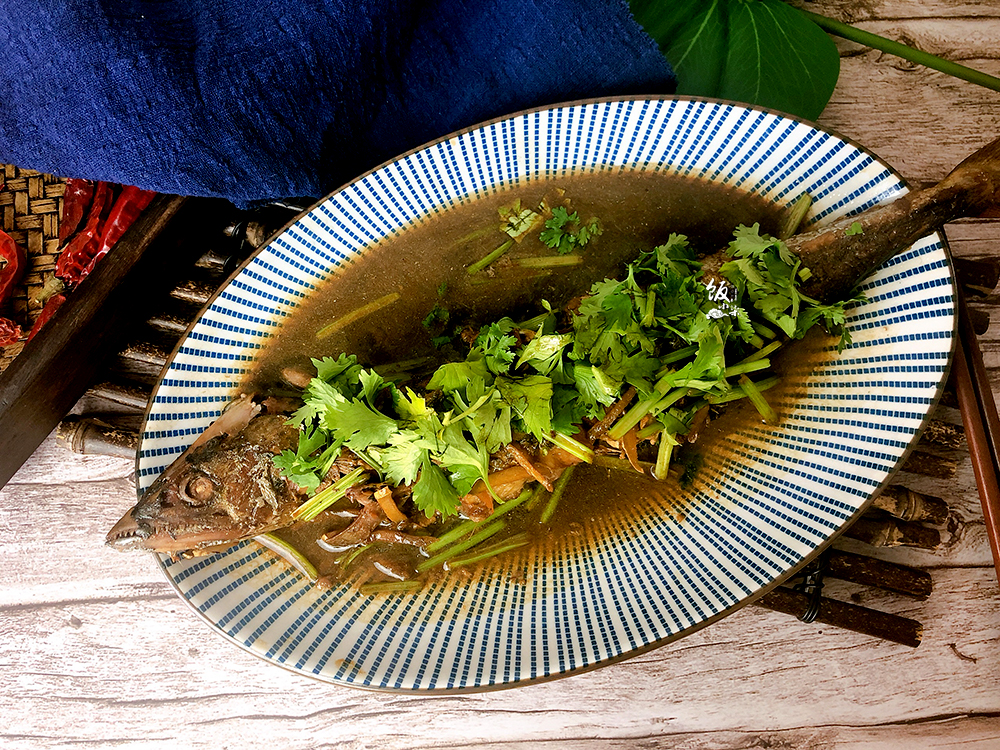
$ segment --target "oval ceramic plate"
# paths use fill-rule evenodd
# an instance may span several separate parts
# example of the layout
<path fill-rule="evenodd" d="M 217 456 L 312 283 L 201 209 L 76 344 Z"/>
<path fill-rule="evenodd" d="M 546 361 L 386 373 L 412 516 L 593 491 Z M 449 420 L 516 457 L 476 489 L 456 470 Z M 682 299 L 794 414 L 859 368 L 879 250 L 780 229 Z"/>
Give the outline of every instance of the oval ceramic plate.
<path fill-rule="evenodd" d="M 240 544 L 221 554 L 179 562 L 161 559 L 163 570 L 180 595 L 216 630 L 236 644 L 276 664 L 335 683 L 393 690 L 442 691 L 503 687 L 577 672 L 668 642 L 735 610 L 794 572 L 855 518 L 896 469 L 921 429 L 947 373 L 954 325 L 952 274 L 939 236 L 933 234 L 901 253 L 862 285 L 868 300 L 853 308 L 848 321 L 854 344 L 839 354 L 830 346 L 813 358 L 781 408 L 784 417 L 777 428 L 747 427 L 727 438 L 727 449 L 709 460 L 700 480 L 668 510 L 649 509 L 603 525 L 600 533 L 562 540 L 518 569 L 487 568 L 466 583 L 434 582 L 418 594 L 363 596 L 349 589 L 318 592 L 305 579 L 253 543 Z M 155 393 L 142 438 L 138 478 L 142 490 L 221 412 L 259 348 L 318 283 L 381 239 L 457 203 L 530 181 L 602 170 L 645 170 L 696 177 L 749 191 L 782 206 L 806 190 L 815 200 L 808 221 L 815 224 L 889 200 L 906 190 L 894 172 L 865 151 L 808 124 L 759 109 L 719 102 L 668 98 L 647 100 L 602 100 L 539 110 L 473 128 L 401 157 L 339 190 L 284 231 L 248 263 L 210 304 L 182 342 Z"/>

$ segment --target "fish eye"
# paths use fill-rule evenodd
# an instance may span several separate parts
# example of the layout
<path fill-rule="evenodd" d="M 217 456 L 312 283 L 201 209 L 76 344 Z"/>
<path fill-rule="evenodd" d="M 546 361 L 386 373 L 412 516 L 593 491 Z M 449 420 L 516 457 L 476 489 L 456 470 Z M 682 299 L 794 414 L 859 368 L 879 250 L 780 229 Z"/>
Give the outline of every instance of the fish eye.
<path fill-rule="evenodd" d="M 195 506 L 202 506 L 212 500 L 215 495 L 215 487 L 213 481 L 207 476 L 203 474 L 198 474 L 194 476 L 186 479 L 179 488 L 180 494 L 182 498 L 188 505 Z"/>

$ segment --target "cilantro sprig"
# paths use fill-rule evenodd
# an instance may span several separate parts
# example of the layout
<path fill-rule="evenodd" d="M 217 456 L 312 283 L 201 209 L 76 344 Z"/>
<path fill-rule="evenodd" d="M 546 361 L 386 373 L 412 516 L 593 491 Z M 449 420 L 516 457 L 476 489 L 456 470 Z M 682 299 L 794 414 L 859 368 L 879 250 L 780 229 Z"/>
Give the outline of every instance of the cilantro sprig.
<path fill-rule="evenodd" d="M 602 234 L 602 229 L 598 220 L 593 217 L 582 223 L 577 211 L 570 213 L 565 207 L 557 206 L 552 209 L 552 217 L 545 221 L 545 228 L 539 233 L 539 238 L 545 245 L 556 250 L 559 255 L 567 254 L 579 248 L 585 247 L 593 237 Z"/>

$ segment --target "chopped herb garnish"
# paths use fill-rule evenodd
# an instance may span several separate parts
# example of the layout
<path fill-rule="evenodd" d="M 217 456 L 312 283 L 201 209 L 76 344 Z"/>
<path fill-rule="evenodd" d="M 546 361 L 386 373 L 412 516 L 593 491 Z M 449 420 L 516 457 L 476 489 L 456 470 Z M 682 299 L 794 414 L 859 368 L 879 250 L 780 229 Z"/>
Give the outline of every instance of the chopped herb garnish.
<path fill-rule="evenodd" d="M 579 248 L 586 246 L 593 237 L 601 234 L 602 230 L 597 218 L 591 218 L 585 222 L 581 222 L 577 212 L 570 213 L 565 207 L 557 206 L 552 209 L 552 217 L 545 221 L 545 229 L 539 234 L 539 239 L 549 247 L 554 249 L 561 255 L 568 254 Z"/>
<path fill-rule="evenodd" d="M 447 323 L 450 318 L 450 314 L 448 310 L 436 302 L 422 322 L 423 327 L 430 329 L 436 326 Z"/>
<path fill-rule="evenodd" d="M 607 438 L 634 446 L 639 439 L 658 442 L 652 474 L 663 479 L 699 410 L 746 397 L 768 422 L 778 417 L 763 395 L 778 379 L 768 374 L 771 354 L 782 345 L 778 337 L 799 338 L 817 323 L 835 330 L 843 326 L 846 303 L 823 305 L 798 291 L 807 271 L 781 241 L 761 234 L 757 225 L 737 228 L 720 275 L 703 278 L 701 265 L 684 235 L 671 235 L 664 244 L 639 254 L 620 278 L 596 282 L 568 319 L 543 302 L 544 311 L 520 325 L 508 317 L 481 327 L 465 359 L 440 364 L 426 385 L 433 398 L 400 387 L 346 355 L 314 361 L 318 373 L 305 392 L 305 403 L 291 419 L 302 430 L 296 451 L 285 451 L 274 461 L 287 477 L 314 494 L 321 487 L 335 459 L 345 450 L 359 456 L 365 465 L 323 489 L 296 514 L 308 518 L 344 495 L 352 484 L 377 474 L 384 483 L 410 486 L 415 507 L 426 515 L 455 516 L 462 498 L 471 492 L 501 502 L 490 482 L 490 457 L 522 435 L 567 454 L 577 461 L 594 461 L 594 449 L 574 437 L 586 431 L 585 420 L 600 420 L 628 389 L 635 389 L 636 397 L 605 427 Z M 577 214 L 556 206 L 541 238 L 553 247 L 580 247 L 601 230 L 595 222 L 580 222 Z M 536 213 L 513 205 L 504 220 L 515 232 Z M 429 327 L 449 320 L 447 309 L 438 302 L 423 322 Z M 457 554 L 471 537 L 483 537 L 486 527 L 478 528 L 469 538 L 436 554 Z M 564 469 L 556 486 L 562 487 L 570 472 Z M 558 491 L 546 506 L 558 502 Z"/>

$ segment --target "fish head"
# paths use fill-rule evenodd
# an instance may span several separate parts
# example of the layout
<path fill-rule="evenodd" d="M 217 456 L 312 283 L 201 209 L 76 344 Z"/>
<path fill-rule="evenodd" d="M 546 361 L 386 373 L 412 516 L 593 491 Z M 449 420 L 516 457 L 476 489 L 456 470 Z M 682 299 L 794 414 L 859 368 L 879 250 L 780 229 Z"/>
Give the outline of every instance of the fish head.
<path fill-rule="evenodd" d="M 222 434 L 204 441 L 175 460 L 154 482 L 108 534 L 106 544 L 120 550 L 147 550 L 169 554 L 225 546 L 291 524 L 291 513 L 301 500 L 296 487 L 283 478 L 273 463 L 274 454 L 295 444 L 296 432 L 285 425 L 283 417 L 259 416 L 235 435 Z"/>

